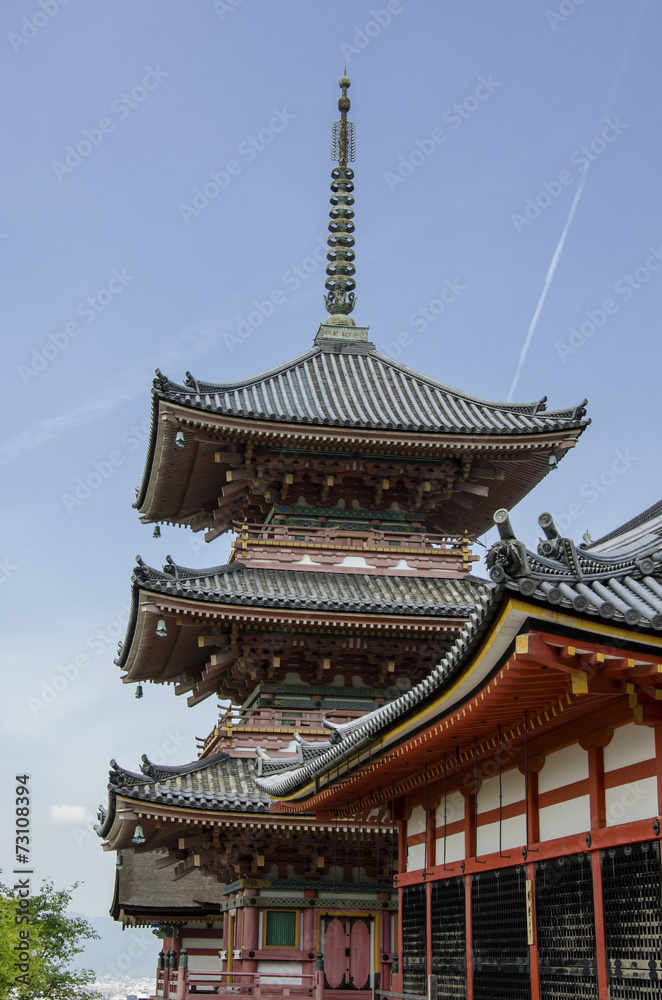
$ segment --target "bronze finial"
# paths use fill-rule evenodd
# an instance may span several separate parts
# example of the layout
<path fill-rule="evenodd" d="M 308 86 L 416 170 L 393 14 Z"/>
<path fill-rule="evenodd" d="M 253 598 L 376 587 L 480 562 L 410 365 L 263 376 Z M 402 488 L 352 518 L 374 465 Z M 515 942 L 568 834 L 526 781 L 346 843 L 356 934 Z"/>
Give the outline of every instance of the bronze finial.
<path fill-rule="evenodd" d="M 353 310 L 355 302 L 354 232 L 353 212 L 353 170 L 346 165 L 355 158 L 355 138 L 354 123 L 347 120 L 350 103 L 347 91 L 352 81 L 344 74 L 339 81 L 342 92 L 337 104 L 342 118 L 332 124 L 331 158 L 339 164 L 332 170 L 331 199 L 327 260 L 325 287 L 327 291 L 325 302 L 327 312 L 334 316 L 346 316 Z"/>

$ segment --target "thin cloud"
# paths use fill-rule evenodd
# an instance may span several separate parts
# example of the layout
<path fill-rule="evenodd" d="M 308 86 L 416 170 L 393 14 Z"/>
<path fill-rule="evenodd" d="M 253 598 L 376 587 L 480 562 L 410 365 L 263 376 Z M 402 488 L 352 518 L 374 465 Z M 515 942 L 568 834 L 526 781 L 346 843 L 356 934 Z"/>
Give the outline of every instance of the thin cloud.
<path fill-rule="evenodd" d="M 90 820 L 91 816 L 89 812 L 85 806 L 81 806 L 63 804 L 50 807 L 50 818 L 56 823 L 62 825 L 84 824 Z"/>
<path fill-rule="evenodd" d="M 170 349 L 159 353 L 158 359 L 152 355 L 131 368 L 119 374 L 105 390 L 98 391 L 94 397 L 85 401 L 65 412 L 45 419 L 0 443 L 0 466 L 8 464 L 33 449 L 48 443 L 67 431 L 87 424 L 106 416 L 123 404 L 146 392 L 156 363 L 165 366 L 206 354 L 218 346 L 218 331 L 209 324 L 189 327 L 177 334 Z"/>

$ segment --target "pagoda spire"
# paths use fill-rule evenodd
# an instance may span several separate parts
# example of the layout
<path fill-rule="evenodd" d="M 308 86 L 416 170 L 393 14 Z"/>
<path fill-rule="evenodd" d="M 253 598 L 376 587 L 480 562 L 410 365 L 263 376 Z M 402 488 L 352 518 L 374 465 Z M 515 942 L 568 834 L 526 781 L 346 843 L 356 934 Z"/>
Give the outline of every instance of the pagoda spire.
<path fill-rule="evenodd" d="M 352 312 L 355 303 L 354 230 L 353 170 L 347 164 L 355 159 L 355 138 L 354 123 L 347 119 L 350 103 L 347 91 L 352 81 L 344 74 L 339 81 L 342 92 L 338 105 L 341 117 L 332 124 L 331 157 L 339 165 L 332 170 L 330 215 L 325 288 L 327 292 L 325 299 L 326 310 L 333 318 L 326 323 L 344 325 L 355 325 L 347 315 Z"/>

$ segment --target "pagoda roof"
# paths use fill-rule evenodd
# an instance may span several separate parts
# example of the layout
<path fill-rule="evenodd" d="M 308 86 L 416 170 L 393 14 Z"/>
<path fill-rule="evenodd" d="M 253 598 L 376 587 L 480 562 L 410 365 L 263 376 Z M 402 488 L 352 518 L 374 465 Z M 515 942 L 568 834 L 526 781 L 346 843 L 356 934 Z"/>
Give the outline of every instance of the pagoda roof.
<path fill-rule="evenodd" d="M 580 631 L 590 630 L 597 642 L 603 632 L 611 639 L 614 626 L 628 629 L 631 645 L 643 649 L 652 642 L 657 648 L 662 627 L 662 538 L 644 540 L 640 545 L 628 545 L 620 552 L 601 555 L 575 545 L 571 540 L 549 536 L 555 529 L 549 515 L 541 515 L 540 521 L 549 537 L 538 546 L 550 556 L 531 551 L 513 536 L 496 542 L 486 559 L 497 588 L 485 596 L 446 655 L 430 675 L 399 698 L 356 720 L 343 724 L 324 723 L 332 732 L 331 743 L 311 747 L 304 761 L 293 767 L 291 762 L 264 761 L 255 782 L 264 791 L 279 798 L 301 799 L 304 786 L 317 779 L 377 738 L 382 739 L 416 711 L 427 710 L 427 722 L 439 717 L 426 708 L 434 697 L 445 696 L 445 713 L 459 708 L 481 688 L 481 676 L 471 676 L 469 668 L 476 658 L 486 633 L 492 627 L 506 599 L 525 598 L 526 604 L 519 603 L 507 624 L 483 651 L 482 676 L 485 680 L 504 656 L 529 618 L 535 619 L 537 607 L 544 612 L 545 624 L 555 621 L 554 610 L 567 609 L 562 624 Z"/>
<path fill-rule="evenodd" d="M 135 599 L 137 588 L 207 603 L 255 607 L 292 609 L 306 611 L 327 611 L 412 616 L 467 617 L 473 609 L 477 598 L 489 585 L 483 580 L 470 576 L 459 579 L 407 576 L 380 576 L 358 573 L 326 572 L 248 566 L 239 561 L 207 569 L 195 569 L 178 566 L 169 557 L 162 571 L 148 566 L 138 558 L 132 579 Z M 126 658 L 126 643 L 116 664 L 122 666 Z"/>
<path fill-rule="evenodd" d="M 320 343 L 291 360 L 249 378 L 227 383 L 213 383 L 200 380 L 187 373 L 185 385 L 174 383 L 158 372 L 154 384 L 154 394 L 159 398 L 203 411 L 284 423 L 441 433 L 494 434 L 525 434 L 576 429 L 585 426 L 585 400 L 576 407 L 546 412 L 546 398 L 530 403 L 495 402 L 458 390 L 420 373 L 378 352 L 372 343 Z"/>
<path fill-rule="evenodd" d="M 364 630 L 367 642 L 369 635 L 405 633 L 417 641 L 431 635 L 445 647 L 471 613 L 490 583 L 468 576 L 461 579 L 311 571 L 247 566 L 239 561 L 205 570 L 182 568 L 169 560 L 162 572 L 139 561 L 133 576 L 132 603 L 126 635 L 115 663 L 125 671 L 124 682 L 154 681 L 181 685 L 176 694 L 195 689 L 190 704 L 226 689 L 226 682 L 236 686 L 226 674 L 239 651 L 231 642 L 227 665 L 208 670 L 213 634 L 204 643 L 199 641 L 211 626 L 224 626 L 236 622 L 251 631 L 256 628 L 279 632 L 283 626 L 305 631 L 323 629 L 334 635 L 344 628 Z M 154 634 L 160 617 L 167 623 L 165 637 Z M 228 639 L 218 636 L 217 645 L 223 648 Z"/>
<path fill-rule="evenodd" d="M 495 505 L 513 505 L 547 474 L 550 454 L 560 460 L 590 421 L 585 418 L 585 402 L 567 409 L 546 411 L 545 399 L 527 403 L 495 402 L 449 387 L 377 352 L 371 343 L 321 341 L 298 357 L 258 375 L 235 382 L 213 383 L 187 376 L 183 386 L 158 373 L 154 381 L 152 421 L 144 471 L 134 504 L 144 520 L 183 523 L 218 534 L 230 527 L 233 519 L 260 519 L 269 505 L 265 493 L 281 494 L 285 473 L 290 472 L 293 497 L 308 493 L 311 486 L 297 464 L 295 448 L 325 455 L 335 467 L 342 460 L 328 452 L 370 455 L 384 463 L 403 460 L 437 465 L 451 456 L 476 463 L 465 486 L 466 470 L 460 472 L 453 496 L 446 495 L 440 478 L 438 504 L 445 516 L 431 518 L 437 530 L 483 532 Z M 413 485 L 396 487 L 402 510 L 415 503 L 417 481 L 436 478 L 416 467 L 407 466 Z M 246 455 L 255 444 L 262 459 L 260 475 Z M 500 482 L 505 470 L 490 462 L 508 461 L 508 481 Z M 369 475 L 378 483 L 385 475 L 374 468 Z M 289 455 L 289 465 L 281 467 L 280 456 Z M 280 460 L 264 462 L 265 454 Z M 327 504 L 310 496 L 307 502 Z M 243 465 L 244 474 L 231 471 Z M 484 505 L 489 490 L 491 501 Z"/>
<path fill-rule="evenodd" d="M 232 757 L 223 752 L 184 765 L 171 767 L 152 764 L 146 756 L 142 757 L 141 773 L 128 771 L 112 760 L 108 787 L 108 807 L 99 807 L 99 824 L 94 828 L 100 837 L 107 837 L 115 821 L 117 796 L 145 803 L 225 812 L 264 813 L 269 811 L 270 799 L 253 784 L 252 777 L 254 765 L 250 759 Z"/>

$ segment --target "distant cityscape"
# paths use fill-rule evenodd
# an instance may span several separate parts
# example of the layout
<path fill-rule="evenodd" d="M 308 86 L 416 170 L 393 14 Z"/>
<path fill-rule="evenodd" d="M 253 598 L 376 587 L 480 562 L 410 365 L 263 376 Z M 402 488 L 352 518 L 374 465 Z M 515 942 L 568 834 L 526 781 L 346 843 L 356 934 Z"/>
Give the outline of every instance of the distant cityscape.
<path fill-rule="evenodd" d="M 155 983 L 153 979 L 142 978 L 138 979 L 126 976 L 118 977 L 105 977 L 95 982 L 94 987 L 101 995 L 102 1000 L 139 1000 L 153 996 Z"/>

